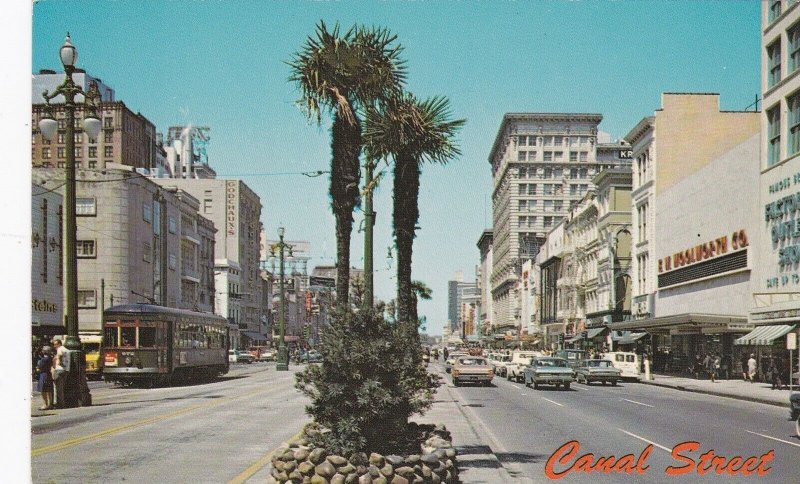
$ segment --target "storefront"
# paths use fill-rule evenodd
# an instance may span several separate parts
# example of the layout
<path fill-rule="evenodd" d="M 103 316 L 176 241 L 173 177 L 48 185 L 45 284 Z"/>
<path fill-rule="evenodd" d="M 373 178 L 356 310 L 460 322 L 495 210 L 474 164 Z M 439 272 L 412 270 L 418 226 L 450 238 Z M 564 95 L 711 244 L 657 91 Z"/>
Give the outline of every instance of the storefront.
<path fill-rule="evenodd" d="M 757 327 L 746 335 L 736 339 L 734 343 L 736 349 L 735 354 L 735 366 L 739 376 L 747 371 L 747 362 L 752 355 L 756 359 L 757 365 L 757 381 L 772 381 L 771 367 L 775 369 L 783 384 L 788 384 L 790 352 L 787 348 L 787 333 L 797 333 L 795 325 L 764 325 Z"/>

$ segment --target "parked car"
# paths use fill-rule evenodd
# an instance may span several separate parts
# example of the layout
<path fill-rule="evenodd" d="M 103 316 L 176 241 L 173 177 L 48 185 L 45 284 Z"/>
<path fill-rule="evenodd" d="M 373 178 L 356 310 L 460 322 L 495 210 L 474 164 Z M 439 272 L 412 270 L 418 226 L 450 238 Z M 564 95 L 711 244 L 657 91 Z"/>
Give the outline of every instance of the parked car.
<path fill-rule="evenodd" d="M 533 359 L 532 364 L 524 369 L 524 381 L 526 385 L 530 387 L 532 383 L 534 389 L 538 389 L 539 384 L 544 384 L 555 385 L 558 389 L 562 384 L 565 389 L 569 389 L 571 384 L 574 379 L 574 373 L 567 360 L 563 358 L 553 357 L 539 357 Z"/>
<path fill-rule="evenodd" d="M 540 352 L 532 351 L 514 351 L 511 356 L 511 361 L 505 365 L 506 367 L 506 378 L 510 381 L 523 382 L 524 377 L 523 374 L 525 368 L 531 364 L 531 360 L 534 358 L 543 356 Z"/>
<path fill-rule="evenodd" d="M 505 377 L 507 373 L 507 366 L 511 361 L 511 355 L 503 354 L 497 354 L 493 361 L 493 365 L 495 370 L 495 374 L 501 377 Z"/>
<path fill-rule="evenodd" d="M 638 355 L 632 352 L 608 352 L 603 355 L 604 359 L 610 360 L 615 368 L 621 369 L 622 375 L 622 379 L 627 378 L 639 380 L 641 376 L 640 363 Z"/>
<path fill-rule="evenodd" d="M 277 353 L 275 349 L 267 348 L 261 350 L 257 361 L 275 361 L 277 357 Z"/>
<path fill-rule="evenodd" d="M 445 372 L 450 373 L 455 362 L 458 357 L 464 356 L 468 356 L 468 354 L 464 352 L 455 352 L 449 354 L 447 359 L 445 362 Z"/>
<path fill-rule="evenodd" d="M 320 353 L 316 350 L 312 350 L 303 352 L 299 355 L 298 360 L 302 363 L 318 363 L 322 361 L 322 357 Z"/>
<path fill-rule="evenodd" d="M 458 386 L 462 383 L 467 382 L 482 384 L 487 386 L 491 384 L 492 379 L 494 375 L 494 369 L 483 356 L 459 356 L 455 361 L 451 371 L 454 386 Z"/>
<path fill-rule="evenodd" d="M 575 378 L 578 383 L 590 384 L 599 380 L 604 385 L 608 382 L 615 386 L 621 378 L 622 371 L 614 367 L 612 361 L 603 359 L 589 359 L 582 362 L 575 370 Z"/>
<path fill-rule="evenodd" d="M 240 362 L 249 364 L 254 362 L 255 358 L 248 352 L 241 350 L 229 350 L 229 362 L 234 363 Z"/>
<path fill-rule="evenodd" d="M 790 419 L 795 421 L 795 430 L 798 437 L 800 437 L 800 393 L 794 392 L 790 394 Z"/>

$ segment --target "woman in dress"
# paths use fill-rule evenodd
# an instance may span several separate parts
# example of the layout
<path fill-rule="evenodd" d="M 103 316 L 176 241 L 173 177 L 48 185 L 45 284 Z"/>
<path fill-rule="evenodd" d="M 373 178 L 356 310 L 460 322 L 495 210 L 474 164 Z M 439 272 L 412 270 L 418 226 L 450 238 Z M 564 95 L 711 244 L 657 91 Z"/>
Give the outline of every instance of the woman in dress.
<path fill-rule="evenodd" d="M 51 375 L 52 359 L 51 355 L 52 349 L 48 346 L 41 348 L 40 357 L 37 363 L 38 380 L 37 389 L 40 392 L 45 405 L 39 408 L 41 410 L 48 410 L 53 408 L 53 398 L 54 394 L 52 374 Z"/>

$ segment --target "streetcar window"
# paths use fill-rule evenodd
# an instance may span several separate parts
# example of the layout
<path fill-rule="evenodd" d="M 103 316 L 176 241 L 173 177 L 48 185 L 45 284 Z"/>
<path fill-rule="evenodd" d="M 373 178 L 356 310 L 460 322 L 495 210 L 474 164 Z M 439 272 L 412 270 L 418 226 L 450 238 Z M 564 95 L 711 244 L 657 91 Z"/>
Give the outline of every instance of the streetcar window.
<path fill-rule="evenodd" d="M 121 327 L 121 342 L 120 346 L 127 347 L 134 347 L 136 343 L 136 336 L 135 331 L 136 333 L 136 327 Z"/>
<path fill-rule="evenodd" d="M 118 347 L 117 338 L 118 327 L 114 326 L 115 327 L 106 327 L 104 331 L 104 341 L 106 346 L 111 347 Z"/>
<path fill-rule="evenodd" d="M 139 327 L 139 347 L 147 348 L 156 347 L 156 327 Z"/>

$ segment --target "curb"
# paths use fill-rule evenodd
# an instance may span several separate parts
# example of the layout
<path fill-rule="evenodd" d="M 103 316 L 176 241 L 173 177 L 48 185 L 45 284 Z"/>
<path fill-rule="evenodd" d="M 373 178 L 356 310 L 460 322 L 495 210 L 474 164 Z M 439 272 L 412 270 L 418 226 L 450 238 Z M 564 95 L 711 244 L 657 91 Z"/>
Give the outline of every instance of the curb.
<path fill-rule="evenodd" d="M 790 408 L 788 401 L 783 403 L 757 397 L 738 395 L 733 395 L 729 393 L 718 392 L 701 389 L 689 388 L 679 385 L 676 386 L 667 384 L 659 383 L 652 381 L 640 380 L 639 383 L 649 385 L 666 388 L 676 389 L 675 390 L 723 397 L 737 400 L 748 401 L 756 403 L 764 404 L 786 408 Z"/>

